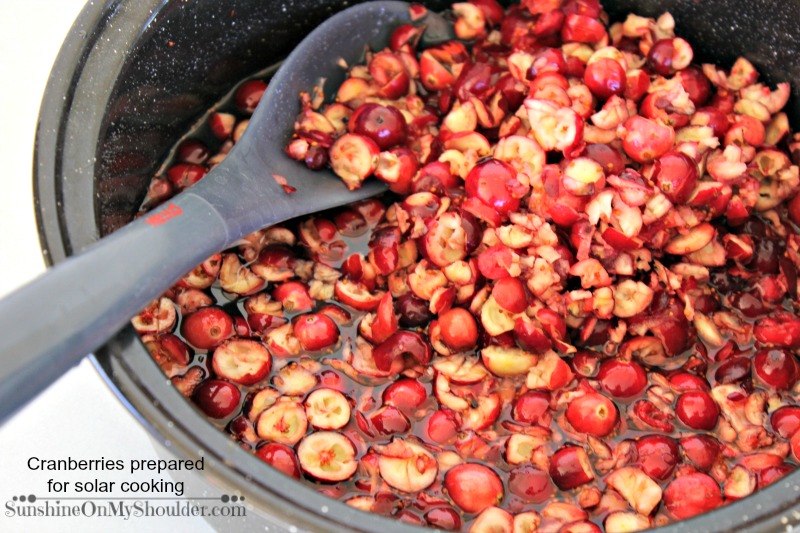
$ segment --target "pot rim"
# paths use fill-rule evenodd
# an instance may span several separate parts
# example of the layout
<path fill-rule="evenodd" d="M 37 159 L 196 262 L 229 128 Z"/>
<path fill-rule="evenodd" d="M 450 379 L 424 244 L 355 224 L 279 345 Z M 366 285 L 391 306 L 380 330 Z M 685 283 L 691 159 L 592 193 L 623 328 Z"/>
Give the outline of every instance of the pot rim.
<path fill-rule="evenodd" d="M 286 477 L 242 449 L 206 420 L 171 384 L 151 358 L 132 328 L 128 326 L 90 358 L 99 375 L 123 404 L 154 438 L 168 449 L 185 457 L 206 456 L 209 472 L 247 496 L 250 503 L 257 502 L 261 508 L 286 524 L 315 531 L 337 531 L 341 530 L 411 532 L 424 529 L 362 511 L 326 497 L 302 483 Z M 66 132 L 68 119 L 74 112 L 72 104 L 89 78 L 94 84 L 106 82 L 106 98 L 115 85 L 116 75 L 128 54 L 106 53 L 111 45 L 133 47 L 170 0 L 146 0 L 134 2 L 112 0 L 86 4 L 66 38 L 54 64 L 41 105 L 35 142 L 33 173 L 35 207 L 38 231 L 45 262 L 50 266 L 63 260 L 84 244 L 98 239 L 99 233 L 92 209 L 91 222 L 71 223 L 69 211 L 64 209 L 64 158 L 69 149 Z M 742 500 L 696 517 L 659 528 L 660 532 L 733 531 L 779 531 L 800 518 L 800 473 L 799 469 L 770 486 Z M 98 131 L 106 109 L 106 100 L 97 97 L 92 105 L 96 112 L 92 132 Z M 98 62 L 111 67 L 103 71 L 93 68 Z M 97 46 L 105 38 L 110 44 Z"/>

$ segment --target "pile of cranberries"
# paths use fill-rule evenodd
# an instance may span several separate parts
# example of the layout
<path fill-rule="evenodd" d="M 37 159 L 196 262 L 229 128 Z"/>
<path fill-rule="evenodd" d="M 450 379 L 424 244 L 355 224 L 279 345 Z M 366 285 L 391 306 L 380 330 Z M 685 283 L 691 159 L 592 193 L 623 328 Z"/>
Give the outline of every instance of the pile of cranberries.
<path fill-rule="evenodd" d="M 784 108 L 790 86 L 765 87 L 752 64 L 740 57 L 730 69 L 694 64 L 692 46 L 676 35 L 670 14 L 653 19 L 632 15 L 612 25 L 596 0 L 528 0 L 504 10 L 493 0 L 471 0 L 451 6 L 457 40 L 419 50 L 426 10 L 412 6 L 412 23 L 395 29 L 388 49 L 367 53 L 365 65 L 351 65 L 333 103 L 307 93 L 286 154 L 313 169 L 329 168 L 354 189 L 370 176 L 388 183 L 391 194 L 255 233 L 197 267 L 132 321 L 151 352 L 181 392 L 246 449 L 274 467 L 353 507 L 421 525 L 464 531 L 622 532 L 640 530 L 695 516 L 749 495 L 794 470 L 800 457 L 798 270 L 800 263 L 800 137 L 791 135 Z M 190 138 L 176 147 L 176 162 L 150 184 L 145 210 L 201 179 L 236 143 L 267 83 L 252 79 L 237 87 L 233 104 L 210 113 L 206 126 L 213 143 Z"/>

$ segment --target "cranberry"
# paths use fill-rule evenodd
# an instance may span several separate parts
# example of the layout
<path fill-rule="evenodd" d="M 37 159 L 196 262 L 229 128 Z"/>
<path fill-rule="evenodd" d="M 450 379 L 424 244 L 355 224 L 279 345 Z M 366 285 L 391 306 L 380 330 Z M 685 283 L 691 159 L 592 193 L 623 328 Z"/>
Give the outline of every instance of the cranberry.
<path fill-rule="evenodd" d="M 460 425 L 454 412 L 444 409 L 435 411 L 428 420 L 427 427 L 427 436 L 434 442 L 441 445 L 452 443 L 455 439 Z"/>
<path fill-rule="evenodd" d="M 297 318 L 294 323 L 294 334 L 297 338 L 305 350 L 312 351 L 317 351 L 329 348 L 336 344 L 339 338 L 339 330 L 337 325 L 331 318 L 324 314 L 320 313 L 313 313 L 303 315 Z"/>
<path fill-rule="evenodd" d="M 376 366 L 381 370 L 384 371 L 394 368 L 396 362 L 403 362 L 408 358 L 412 359 L 415 363 L 425 365 L 430 362 L 431 354 L 431 347 L 422 336 L 420 333 L 405 330 L 401 330 L 393 334 L 386 340 L 373 349 L 373 355 Z"/>
<path fill-rule="evenodd" d="M 290 447 L 285 444 L 273 442 L 260 447 L 256 451 L 255 455 L 274 468 L 287 475 L 296 479 L 300 479 L 301 475 L 299 463 L 294 451 Z"/>
<path fill-rule="evenodd" d="M 447 346 L 456 351 L 465 351 L 474 348 L 478 340 L 478 332 L 476 320 L 470 312 L 462 308 L 453 308 L 440 315 L 438 322 L 442 339 Z"/>
<path fill-rule="evenodd" d="M 625 122 L 624 127 L 627 132 L 623 140 L 623 148 L 628 155 L 637 162 L 644 163 L 649 162 L 661 156 L 671 149 L 674 143 L 675 133 L 672 127 L 658 123 L 637 115 L 630 118 Z"/>
<path fill-rule="evenodd" d="M 594 377 L 598 370 L 600 362 L 600 354 L 592 350 L 578 350 L 573 357 L 571 363 L 574 370 L 578 375 L 589 378 Z"/>
<path fill-rule="evenodd" d="M 639 364 L 634 361 L 627 362 L 617 359 L 607 359 L 601 362 L 597 378 L 603 388 L 616 398 L 629 398 L 639 395 L 647 384 L 647 377 L 645 371 Z"/>
<path fill-rule="evenodd" d="M 492 287 L 492 295 L 500 307 L 514 314 L 521 313 L 527 308 L 528 304 L 526 291 L 524 283 L 518 278 L 504 278 L 496 281 Z"/>
<path fill-rule="evenodd" d="M 673 375 L 669 378 L 670 384 L 674 390 L 678 392 L 695 391 L 706 391 L 710 390 L 708 383 L 704 380 L 696 375 L 685 372 L 680 372 Z"/>
<path fill-rule="evenodd" d="M 713 437 L 706 435 L 691 435 L 680 439 L 680 445 L 687 460 L 699 470 L 707 473 L 715 463 L 719 455 L 721 448 L 720 443 Z"/>
<path fill-rule="evenodd" d="M 800 428 L 800 407 L 794 406 L 784 406 L 774 411 L 770 416 L 770 420 L 773 430 L 784 439 L 790 439 Z"/>
<path fill-rule="evenodd" d="M 549 411 L 550 407 L 550 393 L 545 391 L 528 391 L 519 396 L 515 402 L 512 412 L 513 419 L 524 424 L 539 425 L 545 427 L 550 427 L 551 415 Z"/>
<path fill-rule="evenodd" d="M 282 283 L 275 288 L 272 293 L 273 298 L 281 303 L 285 311 L 290 312 L 300 312 L 309 311 L 314 308 L 315 303 L 309 292 L 308 285 L 298 281 L 290 281 Z"/>
<path fill-rule="evenodd" d="M 210 154 L 208 147 L 202 141 L 195 139 L 185 139 L 178 147 L 176 153 L 177 159 L 182 162 L 191 164 L 200 165 L 206 162 Z"/>
<path fill-rule="evenodd" d="M 510 471 L 508 481 L 508 488 L 510 492 L 528 502 L 537 503 L 541 503 L 549 499 L 553 493 L 553 487 L 550 480 L 550 476 L 545 472 L 531 465 L 524 465 L 515 468 Z"/>
<path fill-rule="evenodd" d="M 604 437 L 613 431 L 617 424 L 618 414 L 616 407 L 610 399 L 598 393 L 589 393 L 570 402 L 566 411 L 566 418 L 576 431 L 589 434 L 598 437 Z"/>
<path fill-rule="evenodd" d="M 520 205 L 520 199 L 526 191 L 517 179 L 516 170 L 506 163 L 493 158 L 483 163 L 476 165 L 466 177 L 465 186 L 466 193 L 469 197 L 476 198 L 486 205 L 495 209 L 498 213 L 505 215 L 518 210 Z"/>
<path fill-rule="evenodd" d="M 427 524 L 435 528 L 450 531 L 456 531 L 461 529 L 461 518 L 457 511 L 450 507 L 437 507 L 425 513 L 424 517 Z"/>
<path fill-rule="evenodd" d="M 625 71 L 618 61 L 608 58 L 601 58 L 587 65 L 584 74 L 584 82 L 594 94 L 603 100 L 607 99 L 614 95 L 620 95 L 625 91 L 627 78 Z"/>
<path fill-rule="evenodd" d="M 202 165 L 186 163 L 180 163 L 170 167 L 167 171 L 167 176 L 174 186 L 180 189 L 184 189 L 196 183 L 205 176 L 208 171 L 206 167 Z"/>
<path fill-rule="evenodd" d="M 467 513 L 478 513 L 488 507 L 495 506 L 502 500 L 504 493 L 503 484 L 499 476 L 491 469 L 484 465 L 472 463 L 464 463 L 456 466 L 447 471 L 444 477 L 444 487 L 457 506 Z"/>
<path fill-rule="evenodd" d="M 663 494 L 664 503 L 668 512 L 677 519 L 684 519 L 713 510 L 722 504 L 722 497 L 719 485 L 713 478 L 705 474 L 697 472 L 678 477 L 668 485 Z"/>
<path fill-rule="evenodd" d="M 751 363 L 750 359 L 743 357 L 734 357 L 727 360 L 720 365 L 715 372 L 714 376 L 716 381 L 723 384 L 739 382 L 749 376 L 751 369 Z"/>
<path fill-rule="evenodd" d="M 430 311 L 426 302 L 418 298 L 412 294 L 408 293 L 398 298 L 395 303 L 396 311 L 399 316 L 399 324 L 404 327 L 411 328 L 420 327 L 424 327 L 433 319 L 433 315 Z"/>
<path fill-rule="evenodd" d="M 551 458 L 550 463 L 549 473 L 555 484 L 562 490 L 570 490 L 590 482 L 594 479 L 594 476 L 588 456 L 583 448 L 568 445 L 561 448 L 556 451 Z"/>
<path fill-rule="evenodd" d="M 661 481 L 668 479 L 674 471 L 679 461 L 680 455 L 678 445 L 673 438 L 660 435 L 649 435 L 636 441 L 636 445 L 637 457 L 636 462 L 647 475 Z"/>
<path fill-rule="evenodd" d="M 403 411 L 408 413 L 418 408 L 424 403 L 428 396 L 427 390 L 418 380 L 411 378 L 401 378 L 391 384 L 383 391 L 382 398 L 383 404 L 392 405 Z"/>
<path fill-rule="evenodd" d="M 693 429 L 704 430 L 712 430 L 716 425 L 719 415 L 719 409 L 717 405 L 708 393 L 704 391 L 690 391 L 682 394 L 678 399 L 676 405 L 676 413 L 679 419 L 685 424 Z"/>
<path fill-rule="evenodd" d="M 241 395 L 237 387 L 228 382 L 216 379 L 208 379 L 199 384 L 194 391 L 192 398 L 196 405 L 207 415 L 212 418 L 220 419 L 225 418 L 232 414 L 239 406 Z"/>
<path fill-rule="evenodd" d="M 261 80 L 249 80 L 239 86 L 234 95 L 234 101 L 241 112 L 248 114 L 253 113 L 267 88 L 267 83 Z"/>
<path fill-rule="evenodd" d="M 759 490 L 777 481 L 796 469 L 796 466 L 788 463 L 781 463 L 783 464 L 768 467 L 762 470 L 760 470 L 756 473 L 757 483 L 756 489 Z"/>
<path fill-rule="evenodd" d="M 648 55 L 648 64 L 656 73 L 662 76 L 671 76 L 675 71 L 672 66 L 672 62 L 674 54 L 674 43 L 673 39 L 667 38 L 655 42 L 652 47 Z"/>
<path fill-rule="evenodd" d="M 711 83 L 699 67 L 691 66 L 683 70 L 679 71 L 676 75 L 680 83 L 688 94 L 691 101 L 698 107 L 702 106 L 709 98 L 711 91 Z"/>
<path fill-rule="evenodd" d="M 369 420 L 373 427 L 382 435 L 389 435 L 397 433 L 406 433 L 410 428 L 410 422 L 400 410 L 391 405 L 386 405 L 370 416 Z"/>
<path fill-rule="evenodd" d="M 552 342 L 539 325 L 534 321 L 517 318 L 515 322 L 513 333 L 513 337 L 517 344 L 523 349 L 534 353 L 541 354 L 552 348 Z"/>
<path fill-rule="evenodd" d="M 758 350 L 753 359 L 753 369 L 756 376 L 761 382 L 770 387 L 785 390 L 792 388 L 797 380 L 798 369 L 798 365 L 794 356 L 790 351 L 779 348 L 773 348 Z"/>
<path fill-rule="evenodd" d="M 387 106 L 371 103 L 367 103 L 356 109 L 351 118 L 348 127 L 351 133 L 361 134 L 371 139 L 383 150 L 405 143 L 407 134 L 407 123 L 401 112 L 392 106 Z"/>
<path fill-rule="evenodd" d="M 326 167 L 329 161 L 328 151 L 319 144 L 310 146 L 303 161 L 310 170 L 320 170 Z"/>
<path fill-rule="evenodd" d="M 698 180 L 697 165 L 691 158 L 682 152 L 673 151 L 665 154 L 654 162 L 653 179 L 667 198 L 675 204 L 685 204 L 691 195 Z"/>
<path fill-rule="evenodd" d="M 625 158 L 618 149 L 606 144 L 589 144 L 584 148 L 583 155 L 595 161 L 601 165 L 605 174 L 609 176 L 614 175 L 619 176 L 625 169 Z"/>
<path fill-rule="evenodd" d="M 193 346 L 200 349 L 209 350 L 214 348 L 233 335 L 234 326 L 232 317 L 222 309 L 217 307 L 204 307 L 184 317 L 181 324 L 181 334 L 186 341 Z"/>
<path fill-rule="evenodd" d="M 598 43 L 607 37 L 607 35 L 602 23 L 595 18 L 577 14 L 568 14 L 561 29 L 561 36 L 564 41 L 572 41 L 591 44 Z"/>

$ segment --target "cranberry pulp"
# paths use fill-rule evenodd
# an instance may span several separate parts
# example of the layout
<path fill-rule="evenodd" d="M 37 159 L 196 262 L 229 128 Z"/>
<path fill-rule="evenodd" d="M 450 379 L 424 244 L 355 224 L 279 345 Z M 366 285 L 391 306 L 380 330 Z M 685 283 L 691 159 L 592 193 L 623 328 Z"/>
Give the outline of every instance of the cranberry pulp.
<path fill-rule="evenodd" d="M 598 1 L 527 1 L 504 9 L 493 0 L 471 0 L 451 7 L 457 40 L 418 50 L 422 26 L 402 25 L 392 35 L 389 48 L 368 53 L 365 64 L 351 66 L 332 103 L 306 93 L 286 154 L 313 169 L 329 169 L 354 189 L 366 179 L 381 179 L 391 188 L 386 196 L 260 230 L 197 266 L 132 321 L 154 358 L 180 391 L 244 449 L 283 472 L 355 508 L 430 527 L 467 531 L 628 531 L 655 527 L 697 515 L 743 498 L 797 467 L 800 324 L 796 307 L 800 261 L 798 137 L 792 135 L 784 111 L 790 86 L 767 87 L 744 57 L 731 66 L 695 65 L 691 45 L 678 36 L 670 14 L 653 19 L 632 15 L 609 26 Z M 150 185 L 142 210 L 148 210 L 204 177 L 237 142 L 267 82 L 247 79 L 174 150 L 175 158 Z"/>

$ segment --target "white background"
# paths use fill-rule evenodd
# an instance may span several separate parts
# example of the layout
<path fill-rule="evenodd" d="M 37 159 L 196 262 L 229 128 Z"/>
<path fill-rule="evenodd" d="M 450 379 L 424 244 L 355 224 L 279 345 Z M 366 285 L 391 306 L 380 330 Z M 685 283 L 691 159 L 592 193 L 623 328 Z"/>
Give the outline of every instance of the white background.
<path fill-rule="evenodd" d="M 157 459 L 153 441 L 104 384 L 86 359 L 0 428 L 0 531 L 209 531 L 207 524 L 196 518 L 151 520 L 87 519 L 8 519 L 4 505 L 14 496 L 33 494 L 46 498 L 47 480 L 52 478 L 76 481 L 95 479 L 94 473 L 31 472 L 27 467 L 28 457 L 60 459 L 71 457 L 77 459 Z M 85 0 L 0 0 L 0 73 L 0 192 L 0 297 L 45 271 L 35 221 L 32 197 L 32 161 L 36 118 L 49 72 L 61 44 Z M 95 477 L 117 481 L 158 478 L 149 474 L 133 476 L 114 473 Z M 0 334 L 11 325 L 1 324 Z"/>

